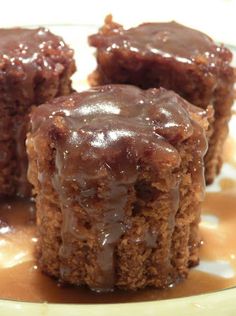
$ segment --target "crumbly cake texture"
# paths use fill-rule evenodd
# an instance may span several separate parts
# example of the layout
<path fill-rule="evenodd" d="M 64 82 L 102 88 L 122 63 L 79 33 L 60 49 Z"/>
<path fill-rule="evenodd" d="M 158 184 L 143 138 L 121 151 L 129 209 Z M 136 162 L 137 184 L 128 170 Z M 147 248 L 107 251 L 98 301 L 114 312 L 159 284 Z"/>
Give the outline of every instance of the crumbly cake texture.
<path fill-rule="evenodd" d="M 25 142 L 27 125 L 27 115 L 32 105 L 37 105 L 45 102 L 59 95 L 66 95 L 72 92 L 70 76 L 75 72 L 75 63 L 73 57 L 73 52 L 64 42 L 61 37 L 55 35 L 45 28 L 29 29 L 14 28 L 12 29 L 0 29 L 0 112 L 1 116 L 0 121 L 0 146 L 1 150 L 0 161 L 0 196 L 26 195 L 30 194 L 30 187 L 26 177 L 27 167 L 27 158 L 25 146 Z"/>
<path fill-rule="evenodd" d="M 209 143 L 209 149 L 205 159 L 205 170 L 206 180 L 208 184 L 212 183 L 215 177 L 220 171 L 222 163 L 223 146 L 228 133 L 228 122 L 231 116 L 231 108 L 233 101 L 234 70 L 230 65 L 232 58 L 232 53 L 222 45 L 216 45 L 211 38 L 200 32 L 174 22 L 166 23 L 146 23 L 134 28 L 126 30 L 120 25 L 112 21 L 112 17 L 108 16 L 105 21 L 105 25 L 100 29 L 98 33 L 89 37 L 90 45 L 96 47 L 97 69 L 88 77 L 92 86 L 112 83 L 133 84 L 145 89 L 155 87 L 162 87 L 173 90 L 190 102 L 204 109 L 210 104 L 214 106 L 215 116 L 211 125 L 212 133 Z"/>
<path fill-rule="evenodd" d="M 87 285 L 92 289 L 98 291 L 111 290 L 115 287 L 134 290 L 148 286 L 165 287 L 187 276 L 189 267 L 197 264 L 199 259 L 199 238 L 198 225 L 200 214 L 200 207 L 205 187 L 203 157 L 207 149 L 206 133 L 209 113 L 192 105 L 173 92 L 162 89 L 150 89 L 145 91 L 133 86 L 125 85 L 109 85 L 95 88 L 65 97 L 61 97 L 34 109 L 31 114 L 30 131 L 27 136 L 27 149 L 29 160 L 28 178 L 34 187 L 37 208 L 38 250 L 38 262 L 41 270 L 63 282 L 75 285 Z"/>

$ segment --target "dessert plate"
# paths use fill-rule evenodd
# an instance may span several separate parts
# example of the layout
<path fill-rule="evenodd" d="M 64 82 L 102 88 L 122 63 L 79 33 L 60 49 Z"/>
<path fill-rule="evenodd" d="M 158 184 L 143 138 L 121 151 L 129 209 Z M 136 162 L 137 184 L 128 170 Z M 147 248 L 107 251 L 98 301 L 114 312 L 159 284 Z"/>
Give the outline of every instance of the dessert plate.
<path fill-rule="evenodd" d="M 5 300 L 0 300 L 0 315 L 8 316 L 17 315 L 28 316 L 32 315 L 37 316 L 42 315 L 46 316 L 77 315 L 83 316 L 92 315 L 96 316 L 103 315 L 129 315 L 134 312 L 137 315 L 170 315 L 174 314 L 183 316 L 188 315 L 212 315 L 216 316 L 221 315 L 233 315 L 236 311 L 236 303 L 235 299 L 236 293 L 236 263 L 236 242 L 234 247 L 227 252 L 225 256 L 220 256 L 218 261 L 214 256 L 214 243 L 212 243 L 212 253 L 200 262 L 199 266 L 195 269 L 202 272 L 220 278 L 225 281 L 227 289 L 216 291 L 211 293 L 163 300 L 155 300 L 143 302 L 104 304 L 62 304 L 40 303 L 33 303 Z M 225 156 L 225 160 L 221 174 L 217 178 L 213 185 L 207 188 L 208 193 L 201 225 L 201 229 L 208 231 L 207 236 L 215 236 L 215 242 L 227 241 L 227 232 L 225 235 L 225 230 L 230 229 L 228 222 L 232 224 L 228 218 L 216 216 L 221 212 L 227 213 L 229 207 L 232 214 L 234 206 L 233 198 L 234 192 L 236 198 L 236 115 L 233 114 L 230 124 L 230 131 L 226 146 Z M 75 49 L 75 56 L 78 70 L 73 79 L 73 88 L 80 91 L 89 87 L 86 79 L 88 74 L 92 72 L 96 65 L 94 54 L 94 50 L 87 45 L 87 36 L 96 32 L 99 27 L 92 25 L 49 25 L 47 26 L 54 33 L 62 36 L 69 45 Z M 19 259 L 16 255 L 14 258 L 10 258 L 12 265 L 17 265 Z M 1 256 L 1 247 L 0 249 L 0 268 L 3 264 L 4 256 Z M 29 260 L 27 256 L 20 258 L 21 262 Z M 216 203 L 213 205 L 212 201 L 219 198 L 219 204 Z M 212 212 L 212 207 L 218 208 L 216 213 Z M 234 52 L 236 57 L 236 48 L 229 46 Z M 236 112 L 236 104 L 234 107 Z"/>

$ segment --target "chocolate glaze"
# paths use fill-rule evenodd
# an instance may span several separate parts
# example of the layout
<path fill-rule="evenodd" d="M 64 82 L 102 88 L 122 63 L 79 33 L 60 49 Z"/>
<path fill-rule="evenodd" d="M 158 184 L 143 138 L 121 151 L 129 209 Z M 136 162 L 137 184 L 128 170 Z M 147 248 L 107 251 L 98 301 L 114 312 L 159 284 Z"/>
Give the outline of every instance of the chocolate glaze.
<path fill-rule="evenodd" d="M 14 82 L 21 83 L 22 88 L 27 95 L 25 95 L 26 101 L 28 101 L 27 106 L 32 105 L 32 102 L 37 102 L 35 99 L 35 92 L 34 90 L 37 83 L 36 80 L 47 78 L 54 71 L 56 76 L 56 74 L 63 72 L 64 66 L 60 63 L 60 59 L 64 51 L 65 57 L 73 57 L 73 51 L 67 47 L 61 37 L 57 37 L 48 30 L 44 28 L 32 29 L 13 28 L 11 29 L 0 29 L 0 53 L 1 65 L 0 70 L 6 73 L 6 80 L 10 90 Z M 14 102 L 15 95 L 10 91 L 9 96 Z M 19 105 L 19 112 L 21 109 L 22 105 Z M 36 77 L 40 75 L 40 79 Z M 59 49 L 60 54 L 57 53 Z"/>
<path fill-rule="evenodd" d="M 12 66 L 12 69 L 20 75 L 23 68 L 28 70 L 26 75 L 24 78 L 26 81 L 35 76 L 34 75 L 35 71 L 44 69 L 46 71 L 50 71 L 55 68 L 55 65 L 51 59 L 49 55 L 53 53 L 54 50 L 60 49 L 61 51 L 65 50 L 68 55 L 72 56 L 72 50 L 68 50 L 68 48 L 65 44 L 61 37 L 56 36 L 47 29 L 40 27 L 42 28 L 34 29 L 13 28 L 11 29 L 0 29 L 0 50 L 1 58 L 9 67 Z"/>
<path fill-rule="evenodd" d="M 19 175 L 19 190 L 18 194 L 27 196 L 30 191 L 30 187 L 26 178 L 27 162 L 26 151 L 25 146 L 27 114 L 33 104 L 38 104 L 46 101 L 42 97 L 38 99 L 37 85 L 42 82 L 50 78 L 56 77 L 62 74 L 68 62 L 73 59 L 73 52 L 64 42 L 61 37 L 56 36 L 46 29 L 41 27 L 37 29 L 26 29 L 20 28 L 4 29 L 0 29 L 0 79 L 3 86 L 0 98 L 0 106 L 7 109 L 8 114 L 13 118 L 11 122 L 12 136 L 15 140 L 15 154 L 20 162 L 17 166 L 15 173 Z"/>
<path fill-rule="evenodd" d="M 196 108 L 171 91 L 163 89 L 152 89 L 145 91 L 132 86 L 113 85 L 94 88 L 81 93 L 75 93 L 68 97 L 62 97 L 34 109 L 31 115 L 31 134 L 36 152 L 40 155 L 40 145 L 37 149 L 37 135 L 45 135 L 45 138 L 51 137 L 52 146 L 55 151 L 55 164 L 52 171 L 52 183 L 59 196 L 63 217 L 63 223 L 61 232 L 62 242 L 60 253 L 61 258 L 70 256 L 73 251 L 73 246 L 69 239 L 71 235 L 79 239 L 89 239 L 89 229 L 77 229 L 76 214 L 72 208 L 77 202 L 86 213 L 99 242 L 100 250 L 97 256 L 97 261 L 100 271 L 93 289 L 100 290 L 112 289 L 114 284 L 114 269 L 113 258 L 115 246 L 129 225 L 126 209 L 129 184 L 134 184 L 138 178 L 140 165 L 146 161 L 153 171 L 157 173 L 164 168 L 175 170 L 179 167 L 181 159 L 177 147 L 191 136 L 197 148 L 195 161 L 193 165 L 198 178 L 199 189 L 204 183 L 202 160 L 207 148 L 204 130 L 191 117 L 202 119 L 207 115 L 204 110 Z M 173 183 L 172 205 L 174 215 L 179 206 L 179 190 L 178 183 Z M 145 238 L 147 245 L 155 248 L 156 235 L 149 232 Z M 61 280 L 66 279 L 66 275 L 70 273 L 70 269 L 67 265 L 61 264 Z M 95 207 L 97 201 L 102 204 L 101 211 Z M 44 187 L 44 176 L 40 175 L 39 181 Z M 106 189 L 100 192 L 96 189 L 102 184 Z M 175 221 L 171 221 L 172 227 Z"/>
<path fill-rule="evenodd" d="M 157 23 L 146 23 L 142 24 L 137 27 L 126 30 L 120 25 L 113 22 L 109 28 L 109 26 L 102 28 L 98 34 L 92 35 L 89 38 L 90 45 L 104 50 L 109 54 L 109 52 L 122 51 L 128 51 L 134 54 L 138 54 L 146 58 L 150 57 L 153 59 L 156 55 L 156 59 L 160 55 L 165 58 L 175 60 L 181 63 L 192 65 L 191 64 L 199 61 L 204 62 L 204 58 L 207 60 L 214 59 L 222 53 L 224 53 L 226 60 L 230 61 L 232 58 L 232 54 L 222 46 L 217 46 L 210 37 L 198 31 L 172 21 L 173 22 Z M 110 22 L 110 17 L 108 17 L 105 22 Z M 215 67 L 214 62 L 211 67 Z"/>

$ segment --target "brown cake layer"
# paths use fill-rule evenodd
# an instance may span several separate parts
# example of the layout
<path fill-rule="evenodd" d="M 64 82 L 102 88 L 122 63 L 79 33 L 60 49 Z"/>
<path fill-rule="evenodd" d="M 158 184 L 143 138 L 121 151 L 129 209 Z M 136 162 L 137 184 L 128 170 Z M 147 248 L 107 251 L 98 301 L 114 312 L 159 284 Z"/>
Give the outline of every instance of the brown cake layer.
<path fill-rule="evenodd" d="M 223 145 L 228 133 L 228 122 L 231 116 L 231 108 L 233 101 L 234 70 L 230 65 L 232 58 L 232 53 L 222 45 L 218 45 L 208 36 L 198 31 L 186 27 L 175 22 L 165 23 L 146 23 L 134 28 L 126 30 L 120 25 L 112 21 L 111 16 L 107 16 L 105 24 L 98 33 L 89 37 L 89 44 L 97 48 L 97 69 L 90 77 L 90 84 L 97 85 L 111 83 L 118 83 L 133 84 L 145 89 L 153 87 L 162 87 L 173 90 L 190 102 L 204 109 L 211 103 L 215 109 L 215 118 L 211 125 L 212 131 L 208 152 L 205 158 L 206 174 L 206 182 L 211 183 L 219 172 L 222 164 Z"/>
<path fill-rule="evenodd" d="M 208 125 L 207 112 L 192 105 L 173 92 L 162 89 L 151 89 L 144 91 L 136 87 L 127 85 L 109 85 L 59 98 L 33 109 L 31 114 L 30 131 L 27 138 L 27 149 L 29 160 L 28 178 L 33 185 L 36 197 L 37 213 L 39 267 L 45 272 L 63 282 L 77 285 L 86 284 L 91 288 L 98 291 L 111 290 L 114 286 L 125 289 L 136 289 L 148 286 L 165 287 L 179 279 L 187 276 L 189 267 L 198 263 L 199 257 L 198 252 L 199 244 L 198 225 L 200 213 L 200 205 L 204 195 L 205 186 L 203 162 L 203 157 L 207 149 L 205 130 Z"/>
<path fill-rule="evenodd" d="M 26 116 L 32 105 L 37 105 L 45 102 L 57 96 L 71 94 L 71 82 L 70 78 L 75 70 L 75 63 L 73 57 L 73 52 L 64 42 L 61 37 L 56 36 L 45 28 L 29 29 L 14 28 L 12 29 L 0 29 L 0 147 L 1 151 L 0 158 L 0 196 L 17 194 L 22 195 L 26 195 L 30 192 L 30 187 L 26 177 L 27 161 L 25 145 L 27 118 Z"/>

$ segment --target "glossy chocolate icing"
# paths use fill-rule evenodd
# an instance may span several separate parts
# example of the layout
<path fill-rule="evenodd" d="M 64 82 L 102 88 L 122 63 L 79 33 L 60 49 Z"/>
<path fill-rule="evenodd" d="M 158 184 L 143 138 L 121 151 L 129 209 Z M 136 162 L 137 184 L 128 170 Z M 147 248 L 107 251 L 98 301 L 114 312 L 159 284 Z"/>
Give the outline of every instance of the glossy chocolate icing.
<path fill-rule="evenodd" d="M 56 57 L 58 54 L 57 50 L 64 51 L 67 55 L 72 57 L 73 53 L 65 44 L 61 37 L 57 37 L 48 30 L 44 28 L 32 29 L 13 28 L 11 29 L 0 29 L 0 52 L 1 66 L 0 70 L 6 72 L 6 79 L 10 86 L 13 82 L 14 79 L 17 83 L 20 79 L 23 90 L 24 88 L 27 92 L 27 97 L 28 101 L 34 100 L 34 93 L 36 76 L 40 75 L 41 79 L 46 78 L 53 71 L 56 73 L 63 71 L 63 65 L 57 63 Z M 54 53 L 54 59 L 52 57 Z"/>
<path fill-rule="evenodd" d="M 133 86 L 117 85 L 111 85 L 94 88 L 80 93 L 75 93 L 68 97 L 61 97 L 34 109 L 31 115 L 31 134 L 36 152 L 39 156 L 41 148 L 37 141 L 37 134 L 46 138 L 50 137 L 50 143 L 55 155 L 55 165 L 51 165 L 51 171 L 52 184 L 59 197 L 63 218 L 63 222 L 61 231 L 62 241 L 60 252 L 60 257 L 70 257 L 74 247 L 70 241 L 70 235 L 81 240 L 88 240 L 91 236 L 91 230 L 96 234 L 100 249 L 96 259 L 100 269 L 100 273 L 97 277 L 97 283 L 93 288 L 97 290 L 105 290 L 112 289 L 114 284 L 114 270 L 113 257 L 116 244 L 129 226 L 129 217 L 126 213 L 128 190 L 137 181 L 141 164 L 146 162 L 155 173 L 163 169 L 176 170 L 182 161 L 177 147 L 191 136 L 196 146 L 196 156 L 193 167 L 198 177 L 199 191 L 204 189 L 204 181 L 202 160 L 207 148 L 204 130 L 194 121 L 193 117 L 204 118 L 207 112 L 193 106 L 173 92 L 162 89 L 152 89 L 145 91 Z M 89 230 L 76 220 L 76 213 L 73 209 L 76 203 L 80 205 L 81 209 L 86 212 L 90 226 Z M 179 192 L 178 183 L 173 183 L 172 205 L 174 214 L 179 206 Z M 148 232 L 144 239 L 149 247 L 155 247 L 157 235 Z M 66 279 L 66 275 L 70 273 L 70 267 L 61 264 L 61 280 Z M 43 188 L 45 179 L 42 172 L 38 180 Z"/>
<path fill-rule="evenodd" d="M 121 51 L 128 51 L 134 54 L 137 54 L 146 58 L 158 58 L 159 54 L 162 58 L 173 59 L 181 63 L 188 64 L 190 65 L 195 62 L 203 62 L 214 59 L 219 55 L 224 52 L 224 56 L 230 61 L 232 57 L 232 54 L 222 46 L 217 46 L 210 37 L 201 32 L 172 21 L 173 22 L 157 23 L 146 23 L 142 24 L 137 27 L 126 30 L 122 27 L 114 22 L 108 31 L 103 29 L 97 34 L 89 36 L 89 44 L 105 51 L 109 54 L 109 52 Z M 210 67 L 216 67 L 213 63 Z"/>

